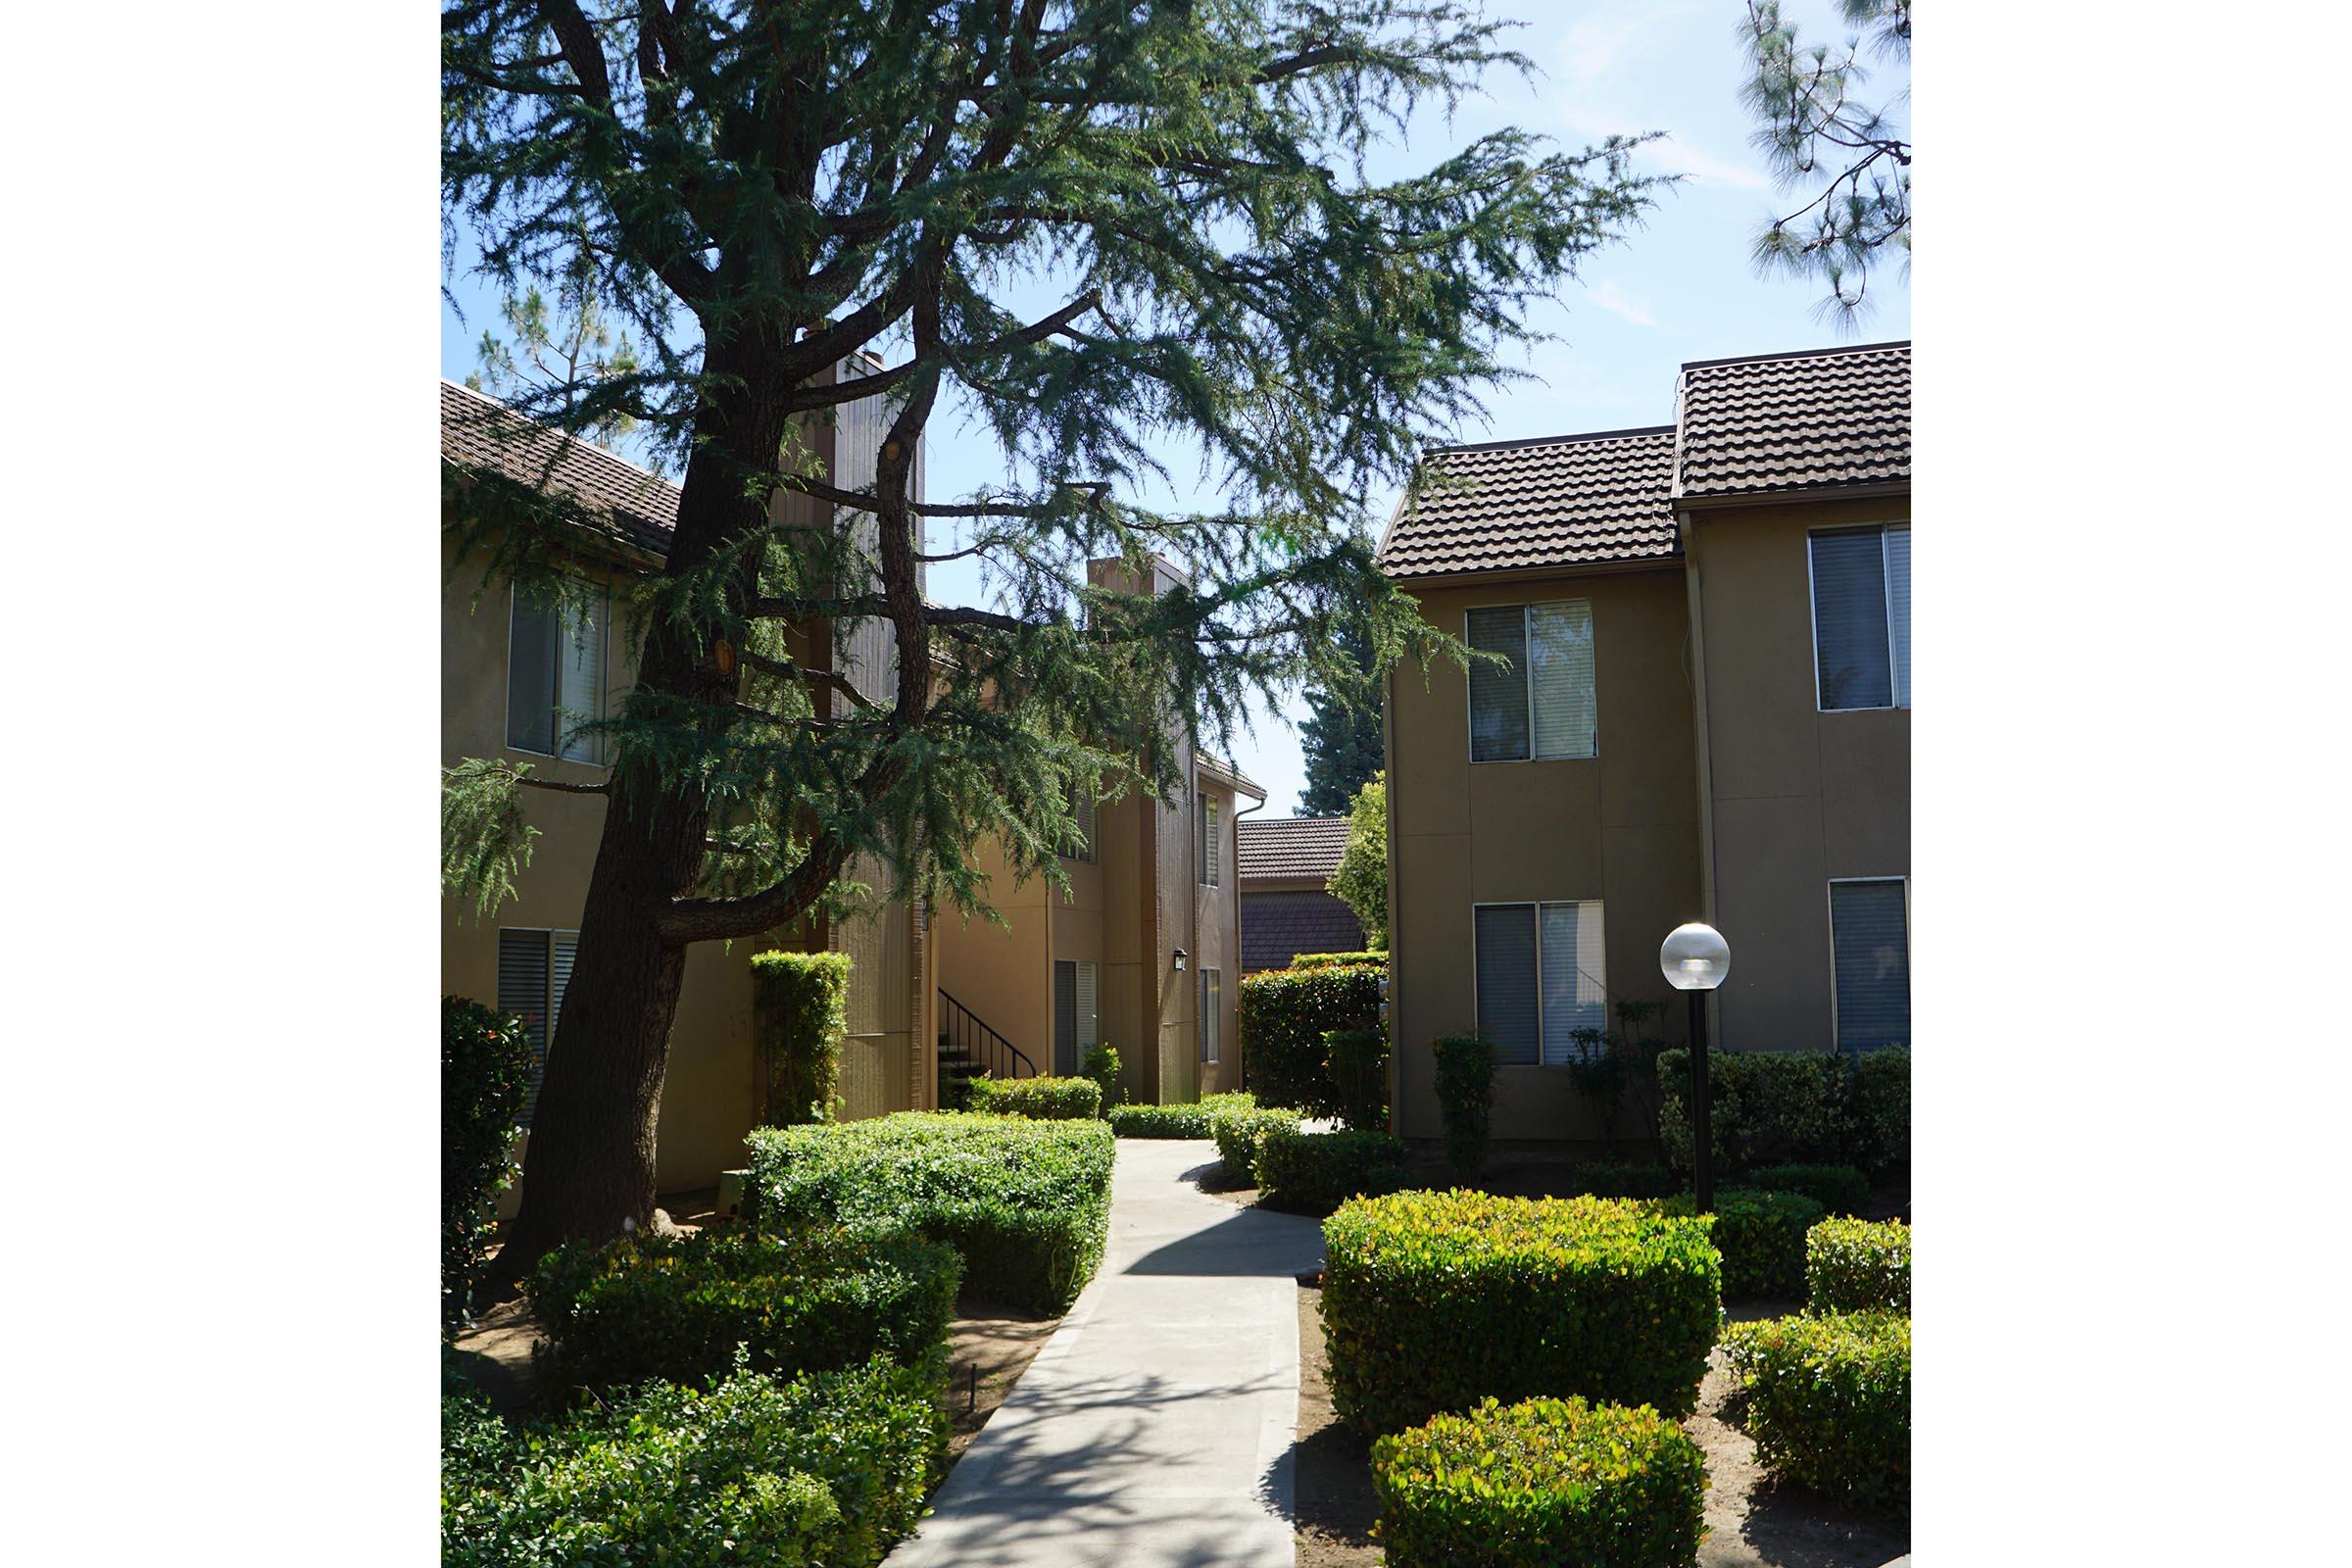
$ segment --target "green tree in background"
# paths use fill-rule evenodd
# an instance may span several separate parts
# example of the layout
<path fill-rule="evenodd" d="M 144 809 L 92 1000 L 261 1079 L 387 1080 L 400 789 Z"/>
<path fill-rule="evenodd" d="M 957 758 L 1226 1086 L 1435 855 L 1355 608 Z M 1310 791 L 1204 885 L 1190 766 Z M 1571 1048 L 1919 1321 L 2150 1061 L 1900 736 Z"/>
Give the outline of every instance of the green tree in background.
<path fill-rule="evenodd" d="M 1351 807 L 1349 830 L 1342 858 L 1327 885 L 1327 891 L 1348 905 L 1362 926 L 1367 949 L 1387 950 L 1389 933 L 1388 822 L 1384 772 L 1375 774 L 1358 792 Z"/>
<path fill-rule="evenodd" d="M 1324 817 L 1346 814 L 1358 790 L 1382 768 L 1384 747 L 1380 688 L 1373 676 L 1374 652 L 1360 628 L 1349 626 L 1343 630 L 1341 642 L 1356 672 L 1353 677 L 1308 689 L 1305 698 L 1311 712 L 1300 730 L 1306 782 L 1299 799 L 1298 815 Z"/>
<path fill-rule="evenodd" d="M 1749 0 L 1741 31 L 1752 71 L 1741 96 L 1760 126 L 1754 137 L 1782 190 L 1811 196 L 1804 206 L 1770 222 L 1755 243 L 1758 268 L 1828 283 L 1823 311 L 1851 322 L 1864 310 L 1871 269 L 1892 256 L 1907 270 L 1911 246 L 1910 172 L 1912 148 L 1899 115 L 1908 107 L 1908 88 L 1878 108 L 1852 96 L 1869 75 L 1859 59 L 1866 44 L 1883 59 L 1908 63 L 1911 44 L 1911 0 L 1842 0 L 1844 18 L 1860 34 L 1839 49 L 1799 45 L 1795 26 L 1783 21 L 1777 0 Z"/>
<path fill-rule="evenodd" d="M 1075 793 L 1179 789 L 1169 724 L 1222 747 L 1246 702 L 1356 673 L 1342 634 L 1353 627 L 1384 670 L 1400 656 L 1463 658 L 1373 566 L 1370 501 L 1510 376 L 1532 308 L 1642 214 L 1652 193 L 1621 139 L 1571 153 L 1502 128 L 1393 174 L 1375 154 L 1417 105 L 1451 106 L 1493 68 L 1529 69 L 1472 5 L 1450 0 L 804 0 L 795 4 L 447 0 L 442 28 L 444 249 L 511 297 L 584 273 L 602 315 L 633 344 L 634 368 L 518 389 L 514 408 L 576 432 L 617 415 L 683 478 L 668 553 L 628 604 L 637 685 L 599 732 L 607 758 L 601 837 L 526 1155 L 522 1206 L 500 1262 L 510 1274 L 561 1240 L 612 1235 L 653 1212 L 655 1118 L 688 948 L 757 935 L 857 896 L 853 864 L 968 914 L 984 906 L 979 847 L 1001 841 L 1016 873 L 1058 881 Z M 483 583 L 548 587 L 584 513 L 482 464 L 444 474 L 455 535 Z M 480 758 L 449 771 L 443 808 L 450 887 L 491 905 L 529 847 L 526 769 Z M 914 484 L 921 440 L 939 412 L 997 447 L 1005 480 L 978 495 L 924 499 Z M 845 483 L 812 463 L 805 434 L 853 403 L 882 410 L 875 471 Z M 806 629 L 886 627 L 891 689 L 878 699 L 807 656 Z M 1179 557 L 1190 579 L 1154 598 L 1090 586 L 1088 560 Z M 1148 509 L 1172 448 L 1216 487 L 1201 513 Z M 924 564 L 974 557 L 994 601 L 939 604 L 925 592 Z M 955 528 L 954 548 L 931 552 L 925 524 Z"/>

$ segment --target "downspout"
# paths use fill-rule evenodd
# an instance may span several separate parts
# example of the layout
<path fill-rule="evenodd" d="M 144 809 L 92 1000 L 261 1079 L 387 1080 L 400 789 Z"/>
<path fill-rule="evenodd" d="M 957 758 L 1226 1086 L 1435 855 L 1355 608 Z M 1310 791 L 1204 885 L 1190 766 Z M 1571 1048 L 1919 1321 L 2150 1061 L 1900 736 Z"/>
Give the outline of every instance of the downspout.
<path fill-rule="evenodd" d="M 1396 767 L 1395 700 L 1396 671 L 1393 666 L 1384 678 L 1382 713 L 1384 734 L 1383 775 L 1386 806 L 1384 829 L 1389 920 L 1387 934 L 1382 1026 L 1390 1037 L 1389 1074 L 1390 1134 L 1402 1137 L 1402 1052 L 1396 1026 L 1397 994 L 1397 936 L 1403 906 L 1400 892 L 1400 858 L 1397 853 L 1398 796 L 1399 773 Z"/>
<path fill-rule="evenodd" d="M 1693 708 L 1697 796 L 1701 838 L 1702 920 L 1719 927 L 1708 687 L 1708 669 L 1704 649 L 1703 588 L 1695 542 L 1695 519 L 1688 509 L 1677 514 L 1685 564 L 1690 626 L 1687 647 Z M 1723 1049 L 1725 1041 L 1720 1014 L 1720 993 L 1710 993 L 1706 998 L 1708 1035 L 1712 1049 Z"/>

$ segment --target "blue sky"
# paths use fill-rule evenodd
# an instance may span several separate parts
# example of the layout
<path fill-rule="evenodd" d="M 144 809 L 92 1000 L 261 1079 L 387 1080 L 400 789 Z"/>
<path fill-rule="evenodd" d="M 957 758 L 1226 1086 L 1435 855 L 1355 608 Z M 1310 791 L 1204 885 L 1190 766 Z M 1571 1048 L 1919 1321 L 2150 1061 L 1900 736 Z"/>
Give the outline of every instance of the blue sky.
<path fill-rule="evenodd" d="M 1576 147 L 1610 133 L 1666 132 L 1639 157 L 1642 168 L 1685 176 L 1625 242 L 1595 255 L 1535 314 L 1535 324 L 1557 337 L 1517 361 L 1537 377 L 1489 395 L 1490 418 L 1455 431 L 1458 440 L 1505 439 L 1665 422 L 1672 417 L 1673 373 L 1683 361 L 1910 335 L 1908 288 L 1891 270 L 1871 282 L 1876 308 L 1853 334 L 1816 318 L 1817 284 L 1755 274 L 1748 261 L 1752 236 L 1776 204 L 1740 103 L 1741 0 L 1619 0 L 1598 4 L 1519 2 L 1493 5 L 1492 14 L 1526 21 L 1513 42 L 1542 72 L 1532 82 L 1497 73 L 1484 97 L 1463 102 L 1450 125 L 1435 113 L 1416 119 L 1388 168 L 1426 167 L 1465 138 L 1511 122 Z M 1268 816 L 1291 812 L 1304 777 L 1296 725 L 1306 710 L 1295 695 L 1254 716 L 1251 733 L 1235 738 L 1236 761 L 1269 789 Z M 984 437 L 948 412 L 933 422 L 926 453 L 932 498 L 954 496 L 1004 477 L 1002 459 Z M 442 307 L 441 373 L 461 379 L 472 367 L 481 325 L 495 318 L 494 297 L 462 276 L 450 284 L 470 320 L 462 326 L 446 304 Z M 1842 43 L 1835 3 L 1785 3 L 1804 41 Z M 1145 498 L 1156 504 L 1212 506 L 1214 498 L 1173 454 L 1174 492 Z M 956 575 L 960 564 L 938 569 L 931 592 L 946 602 L 984 599 L 975 575 Z M 1875 102 L 1907 84 L 1907 73 L 1876 62 L 1862 96 Z M 1375 498 L 1384 517 L 1394 493 Z"/>

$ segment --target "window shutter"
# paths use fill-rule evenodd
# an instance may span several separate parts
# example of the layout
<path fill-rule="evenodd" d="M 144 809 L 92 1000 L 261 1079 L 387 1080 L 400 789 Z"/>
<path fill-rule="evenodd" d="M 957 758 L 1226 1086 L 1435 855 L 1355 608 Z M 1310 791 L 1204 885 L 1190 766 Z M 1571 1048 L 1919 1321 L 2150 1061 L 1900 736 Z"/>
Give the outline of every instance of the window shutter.
<path fill-rule="evenodd" d="M 1571 1032 L 1580 1028 L 1606 1029 L 1606 997 L 1601 906 L 1598 900 L 1542 905 L 1543 1054 L 1545 1065 L 1562 1065 L 1574 1059 L 1577 1048 Z"/>
<path fill-rule="evenodd" d="M 1901 880 L 1838 882 L 1831 885 L 1833 937 L 1837 994 L 1837 1045 L 1840 1050 L 1856 1052 L 1910 1041 L 1906 890 Z"/>
<path fill-rule="evenodd" d="M 1590 602 L 1571 601 L 1529 607 L 1528 637 L 1533 702 L 1534 755 L 1539 759 L 1582 759 L 1596 756 L 1595 669 Z"/>
<path fill-rule="evenodd" d="M 1474 661 L 1468 673 L 1472 761 L 1523 760 L 1529 756 L 1526 615 L 1524 606 L 1474 609 L 1467 613 L 1466 640 L 1473 649 L 1509 656 L 1510 666 L 1501 670 Z"/>
<path fill-rule="evenodd" d="M 564 728 L 603 717 L 607 600 L 602 590 L 588 590 L 567 602 L 563 612 L 560 703 Z M 597 763 L 602 761 L 602 737 L 594 734 L 568 736 L 562 755 L 568 760 Z"/>
<path fill-rule="evenodd" d="M 1820 702 L 1823 710 L 1881 708 L 1893 705 L 1892 677 L 1887 639 L 1888 613 L 1882 530 L 1876 529 L 1814 534 L 1811 538 L 1815 636 Z"/>
<path fill-rule="evenodd" d="M 1477 1025 L 1494 1044 L 1498 1063 L 1527 1065 L 1537 1063 L 1540 1022 L 1538 1013 L 1536 910 L 1533 905 L 1484 906 L 1475 910 L 1475 974 L 1477 990 Z"/>
<path fill-rule="evenodd" d="M 521 1120 L 523 1126 L 529 1127 L 543 1075 L 546 1048 L 550 1036 L 548 932 L 503 930 L 499 931 L 497 991 L 499 1011 L 521 1015 L 532 1054 L 532 1069 Z"/>
<path fill-rule="evenodd" d="M 557 685 L 559 615 L 547 602 L 517 587 L 513 590 L 510 632 L 507 744 L 513 748 L 552 756 L 556 750 L 555 707 Z"/>
<path fill-rule="evenodd" d="M 1100 965 L 1093 961 L 1079 961 L 1074 966 L 1074 994 L 1076 1020 L 1076 1049 L 1080 1054 L 1100 1044 L 1099 995 L 1100 989 Z"/>
<path fill-rule="evenodd" d="M 1054 1064 L 1052 1070 L 1056 1073 L 1075 1072 L 1077 1065 L 1077 964 L 1068 960 L 1054 960 L 1053 968 L 1054 998 Z"/>
<path fill-rule="evenodd" d="M 1911 707 L 1910 668 L 1910 528 L 1889 528 L 1886 534 L 1886 561 L 1888 612 L 1893 656 L 1895 700 L 1899 707 Z"/>

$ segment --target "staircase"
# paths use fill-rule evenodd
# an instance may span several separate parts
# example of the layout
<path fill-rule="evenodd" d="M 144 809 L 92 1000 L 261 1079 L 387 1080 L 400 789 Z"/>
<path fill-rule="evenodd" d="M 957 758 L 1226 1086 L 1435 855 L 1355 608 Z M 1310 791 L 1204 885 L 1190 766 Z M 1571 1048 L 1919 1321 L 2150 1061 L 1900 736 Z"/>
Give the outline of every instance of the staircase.
<path fill-rule="evenodd" d="M 971 1079 L 985 1075 L 1001 1079 L 1038 1076 L 1038 1067 L 1027 1055 L 943 989 L 938 994 L 941 1005 L 938 1044 L 939 1104 L 944 1108 L 962 1108 Z"/>

